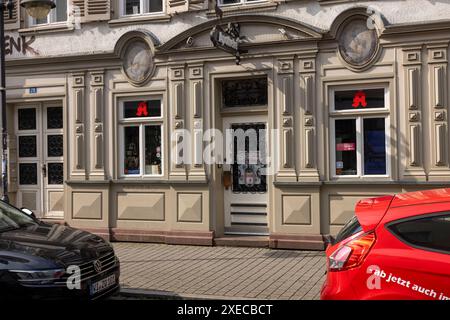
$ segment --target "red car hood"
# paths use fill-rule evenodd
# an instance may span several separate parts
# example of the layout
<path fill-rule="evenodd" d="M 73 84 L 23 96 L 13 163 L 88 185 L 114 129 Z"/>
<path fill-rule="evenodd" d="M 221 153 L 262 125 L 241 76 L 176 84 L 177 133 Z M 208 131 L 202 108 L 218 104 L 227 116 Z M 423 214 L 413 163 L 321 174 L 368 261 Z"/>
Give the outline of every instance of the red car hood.
<path fill-rule="evenodd" d="M 377 226 L 384 216 L 389 208 L 391 203 L 396 196 L 390 195 L 388 196 L 379 197 L 375 198 L 370 198 L 361 200 L 356 204 L 355 213 L 362 228 L 366 232 L 373 230 Z"/>

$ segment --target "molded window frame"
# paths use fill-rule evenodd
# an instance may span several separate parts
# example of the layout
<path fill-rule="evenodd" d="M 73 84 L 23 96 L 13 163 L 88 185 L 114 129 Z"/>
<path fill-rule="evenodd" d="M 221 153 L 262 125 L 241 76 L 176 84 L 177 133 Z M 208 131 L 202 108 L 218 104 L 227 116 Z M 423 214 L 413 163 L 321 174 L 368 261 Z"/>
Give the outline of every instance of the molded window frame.
<path fill-rule="evenodd" d="M 118 168 L 119 172 L 118 177 L 122 179 L 137 178 L 145 179 L 146 178 L 155 178 L 160 179 L 164 177 L 165 173 L 165 144 L 164 109 L 164 97 L 159 94 L 148 96 L 133 96 L 124 98 L 119 101 L 117 131 L 118 129 L 118 150 L 119 148 Z M 161 156 L 161 174 L 145 174 L 145 128 L 148 126 L 159 126 L 161 134 L 161 148 L 160 152 Z M 135 127 L 135 126 L 139 128 L 139 162 L 140 174 L 124 174 L 124 161 L 125 153 L 124 155 L 125 132 L 124 128 L 129 127 Z M 124 102 L 131 101 L 140 101 L 159 100 L 161 103 L 161 112 L 160 116 L 150 117 L 144 117 L 124 118 Z"/>
<path fill-rule="evenodd" d="M 126 0 L 119 0 L 119 18 L 130 18 L 134 17 L 151 16 L 157 16 L 164 15 L 166 11 L 166 2 L 165 0 L 161 0 L 162 4 L 162 11 L 148 12 L 148 1 L 144 0 L 140 0 L 140 12 L 137 14 L 126 14 Z"/>
<path fill-rule="evenodd" d="M 390 122 L 391 113 L 389 84 L 367 84 L 365 85 L 357 85 L 351 86 L 347 85 L 341 86 L 336 86 L 330 89 L 329 94 L 329 126 L 330 164 L 329 166 L 331 179 L 335 181 L 358 180 L 390 180 L 392 177 L 392 171 L 391 156 L 392 154 Z M 370 118 L 385 118 L 385 137 L 386 159 L 386 174 L 376 174 L 370 175 L 364 174 L 364 143 L 363 120 Z M 355 119 L 356 123 L 356 140 L 357 162 L 357 175 L 336 175 L 336 138 L 335 134 L 336 126 L 336 120 L 347 120 L 350 119 Z M 340 91 L 355 90 L 355 91 L 368 89 L 384 89 L 385 107 L 383 108 L 344 110 L 335 110 L 335 93 Z"/>

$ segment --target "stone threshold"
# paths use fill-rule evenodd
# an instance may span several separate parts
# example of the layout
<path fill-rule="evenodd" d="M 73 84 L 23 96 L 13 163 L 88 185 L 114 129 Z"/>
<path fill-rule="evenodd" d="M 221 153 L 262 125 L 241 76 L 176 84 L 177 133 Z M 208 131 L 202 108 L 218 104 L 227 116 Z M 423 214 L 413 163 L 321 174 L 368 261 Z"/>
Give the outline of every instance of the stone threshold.
<path fill-rule="evenodd" d="M 269 248 L 269 236 L 264 236 L 242 235 L 226 235 L 226 236 L 214 238 L 214 245 L 217 246 L 243 247 L 254 247 Z"/>

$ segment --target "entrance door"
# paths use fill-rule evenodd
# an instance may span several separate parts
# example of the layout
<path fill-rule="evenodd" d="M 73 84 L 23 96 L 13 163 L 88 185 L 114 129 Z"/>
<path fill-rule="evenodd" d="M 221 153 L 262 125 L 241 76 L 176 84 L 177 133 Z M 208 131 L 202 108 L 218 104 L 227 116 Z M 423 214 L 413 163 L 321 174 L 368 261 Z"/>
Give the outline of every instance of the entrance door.
<path fill-rule="evenodd" d="M 267 120 L 267 116 L 238 117 L 231 117 L 223 119 L 223 124 L 224 136 L 226 140 L 225 144 L 231 151 L 227 156 L 232 157 L 232 161 L 224 161 L 231 164 L 222 166 L 224 171 L 231 171 L 231 185 L 228 189 L 224 189 L 225 234 L 243 234 L 268 235 L 267 202 L 268 198 L 267 191 L 267 184 L 265 172 L 266 165 L 265 158 L 267 150 L 266 136 Z M 231 130 L 232 136 L 226 133 L 226 129 Z"/>
<path fill-rule="evenodd" d="M 64 197 L 63 184 L 63 152 L 64 148 L 63 129 L 63 109 L 61 105 L 39 104 L 31 106 L 18 106 L 15 111 L 15 131 L 17 142 L 18 164 L 18 182 L 17 207 L 26 207 L 34 211 L 37 216 L 51 218 L 63 218 Z"/>

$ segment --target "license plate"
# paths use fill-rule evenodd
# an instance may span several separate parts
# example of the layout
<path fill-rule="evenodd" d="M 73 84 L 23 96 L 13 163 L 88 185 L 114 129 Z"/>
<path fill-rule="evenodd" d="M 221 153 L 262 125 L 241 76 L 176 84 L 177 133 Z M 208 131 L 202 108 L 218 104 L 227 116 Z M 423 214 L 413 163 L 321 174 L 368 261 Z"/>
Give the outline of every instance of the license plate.
<path fill-rule="evenodd" d="M 103 279 L 93 283 L 90 287 L 90 293 L 91 295 L 95 295 L 95 294 L 105 290 L 115 285 L 116 283 L 116 275 L 114 274 L 111 275 Z"/>

